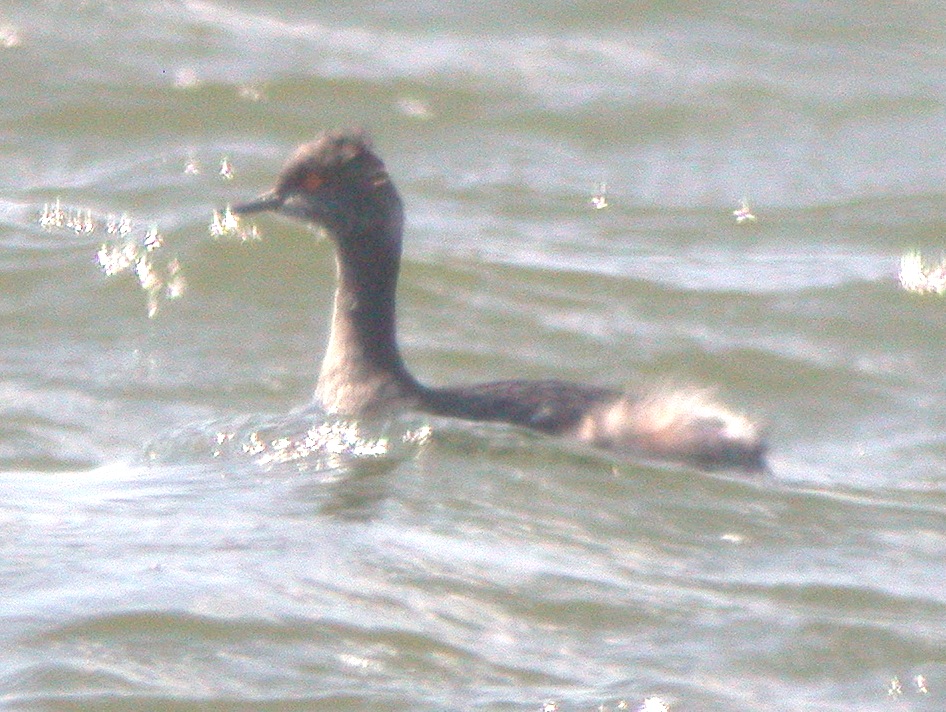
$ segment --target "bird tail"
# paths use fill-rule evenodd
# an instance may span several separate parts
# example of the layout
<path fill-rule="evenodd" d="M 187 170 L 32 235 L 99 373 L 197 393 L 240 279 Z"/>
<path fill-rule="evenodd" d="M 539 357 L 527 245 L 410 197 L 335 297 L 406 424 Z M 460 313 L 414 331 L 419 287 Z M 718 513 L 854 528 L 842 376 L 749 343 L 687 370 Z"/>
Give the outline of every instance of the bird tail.
<path fill-rule="evenodd" d="M 577 436 L 598 446 L 656 458 L 690 463 L 707 470 L 732 469 L 759 472 L 766 470 L 765 456 L 767 448 L 760 426 L 745 416 L 734 412 L 718 401 L 710 389 L 661 387 L 642 397 L 623 396 L 599 407 L 579 425 Z"/>

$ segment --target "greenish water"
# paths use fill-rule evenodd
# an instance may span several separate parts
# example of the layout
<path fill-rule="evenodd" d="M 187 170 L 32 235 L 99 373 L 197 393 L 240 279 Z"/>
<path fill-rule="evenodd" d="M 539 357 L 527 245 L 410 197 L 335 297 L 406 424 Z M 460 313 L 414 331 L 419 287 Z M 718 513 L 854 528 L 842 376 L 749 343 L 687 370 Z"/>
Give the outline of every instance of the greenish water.
<path fill-rule="evenodd" d="M 89 1 L 0 4 L 0 591 L 0 706 L 11 709 L 542 710 L 655 709 L 688 710 L 942 710 L 946 685 L 946 481 L 943 300 L 899 289 L 899 257 L 912 248 L 938 260 L 946 243 L 946 76 L 941 8 L 936 4 L 648 4 L 338 4 Z M 407 204 L 408 224 L 399 300 L 400 338 L 411 370 L 430 383 L 541 376 L 612 385 L 673 381 L 715 387 L 726 401 L 768 423 L 772 472 L 755 479 L 628 462 L 513 430 L 406 416 L 359 430 L 328 420 L 309 402 L 324 341 L 334 275 L 330 244 L 296 225 L 261 218 L 259 240 L 213 239 L 212 211 L 267 188 L 292 147 L 327 127 L 367 126 Z M 149 267 L 104 273 L 101 247 L 117 261 L 128 244 Z M 758 220 L 736 223 L 744 199 Z"/>

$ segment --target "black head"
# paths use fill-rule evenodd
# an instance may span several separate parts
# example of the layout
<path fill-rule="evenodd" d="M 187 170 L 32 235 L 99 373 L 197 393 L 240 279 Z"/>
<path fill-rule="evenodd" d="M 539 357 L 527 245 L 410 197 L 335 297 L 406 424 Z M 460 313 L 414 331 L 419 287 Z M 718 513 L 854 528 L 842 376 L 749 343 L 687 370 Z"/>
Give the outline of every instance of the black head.
<path fill-rule="evenodd" d="M 338 238 L 381 228 L 382 232 L 399 231 L 401 220 L 401 203 L 381 160 L 373 153 L 369 139 L 362 131 L 325 132 L 313 142 L 301 145 L 293 154 L 281 172 L 275 187 L 255 200 L 234 206 L 231 211 L 239 216 L 265 211 L 271 211 L 323 226 Z"/>

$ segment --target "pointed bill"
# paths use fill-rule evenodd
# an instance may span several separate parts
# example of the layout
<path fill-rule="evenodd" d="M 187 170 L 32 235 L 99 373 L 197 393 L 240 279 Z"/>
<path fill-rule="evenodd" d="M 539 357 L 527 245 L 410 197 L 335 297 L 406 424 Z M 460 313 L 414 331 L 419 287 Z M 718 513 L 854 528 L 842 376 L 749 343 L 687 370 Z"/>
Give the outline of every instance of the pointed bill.
<path fill-rule="evenodd" d="M 238 204 L 231 208 L 232 213 L 238 215 L 246 215 L 266 211 L 272 211 L 277 210 L 282 206 L 284 199 L 273 190 L 263 194 L 254 200 Z"/>

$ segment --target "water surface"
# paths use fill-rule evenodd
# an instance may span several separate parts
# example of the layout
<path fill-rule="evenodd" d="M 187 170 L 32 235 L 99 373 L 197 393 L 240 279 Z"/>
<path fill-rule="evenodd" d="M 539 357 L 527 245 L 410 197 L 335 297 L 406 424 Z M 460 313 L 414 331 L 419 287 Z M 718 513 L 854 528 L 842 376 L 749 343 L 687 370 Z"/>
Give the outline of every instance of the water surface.
<path fill-rule="evenodd" d="M 181 2 L 93 2 L 0 5 L 0 552 L 0 702 L 8 709 L 592 710 L 667 706 L 672 710 L 942 710 L 946 683 L 946 469 L 943 300 L 899 289 L 898 258 L 912 248 L 938 259 L 946 239 L 946 43 L 939 4 L 738 3 L 528 4 Z M 443 383 L 511 377 L 549 377 L 624 386 L 670 381 L 718 387 L 721 398 L 768 423 L 772 473 L 758 478 L 630 462 L 515 430 L 404 416 L 385 423 L 339 424 L 310 403 L 335 277 L 330 244 L 300 226 L 262 217 L 258 240 L 214 239 L 208 230 L 213 210 L 266 189 L 291 149 L 323 128 L 366 126 L 402 192 L 409 215 L 398 324 L 408 365 L 426 382 Z M 127 244 L 146 267 L 105 274 L 99 254 L 119 255 Z M 744 199 L 758 220 L 736 223 Z M 59 201 L 63 220 L 42 222 Z"/>

